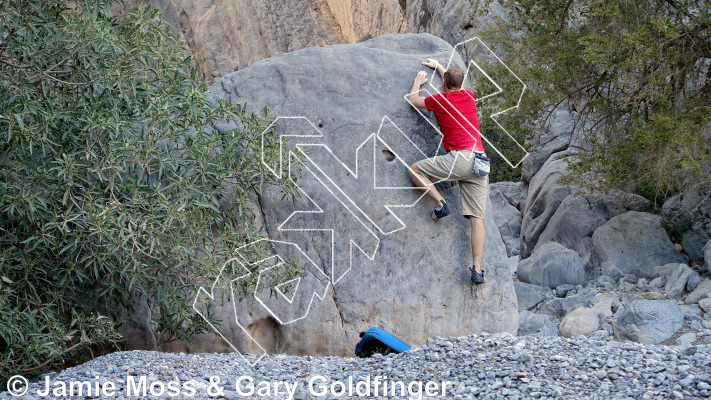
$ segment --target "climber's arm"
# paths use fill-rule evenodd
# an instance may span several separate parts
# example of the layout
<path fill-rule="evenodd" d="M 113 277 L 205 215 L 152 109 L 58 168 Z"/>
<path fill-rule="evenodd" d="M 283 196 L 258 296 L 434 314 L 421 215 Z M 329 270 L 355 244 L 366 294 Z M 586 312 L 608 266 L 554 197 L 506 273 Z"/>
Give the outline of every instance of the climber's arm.
<path fill-rule="evenodd" d="M 425 71 L 420 71 L 417 75 L 414 82 L 409 96 L 409 100 L 412 105 L 419 108 L 425 108 L 425 97 L 419 96 L 420 88 L 427 80 Z"/>
<path fill-rule="evenodd" d="M 422 63 L 422 64 L 431 68 L 436 69 L 444 81 L 444 75 L 446 71 L 444 67 L 436 60 L 428 57 L 427 61 Z"/>

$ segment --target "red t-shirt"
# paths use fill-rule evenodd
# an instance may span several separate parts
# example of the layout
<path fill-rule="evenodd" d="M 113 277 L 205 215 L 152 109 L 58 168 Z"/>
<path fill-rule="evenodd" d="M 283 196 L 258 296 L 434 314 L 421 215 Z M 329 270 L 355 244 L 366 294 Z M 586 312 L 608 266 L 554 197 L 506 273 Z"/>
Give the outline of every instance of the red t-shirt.
<path fill-rule="evenodd" d="M 479 132 L 479 126 L 476 114 L 476 107 L 473 93 L 468 90 L 459 90 L 454 92 L 436 94 L 425 98 L 425 105 L 427 110 L 433 111 L 443 136 L 443 143 L 445 151 L 456 150 L 472 150 L 485 152 Z"/>

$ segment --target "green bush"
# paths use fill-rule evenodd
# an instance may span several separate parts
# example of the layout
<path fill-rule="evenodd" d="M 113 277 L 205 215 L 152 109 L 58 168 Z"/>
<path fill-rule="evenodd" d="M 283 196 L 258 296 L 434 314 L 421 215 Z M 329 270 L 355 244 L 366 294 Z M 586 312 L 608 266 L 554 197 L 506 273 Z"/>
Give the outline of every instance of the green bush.
<path fill-rule="evenodd" d="M 695 214 L 687 208 L 683 207 L 673 207 L 669 209 L 662 210 L 660 214 L 662 218 L 662 224 L 669 236 L 673 238 L 677 242 L 681 240 L 684 234 L 692 229 L 696 220 Z"/>
<path fill-rule="evenodd" d="M 711 55 L 711 2 L 691 0 L 644 0 L 630 1 L 608 0 L 507 0 L 503 3 L 511 17 L 501 28 L 491 29 L 485 37 L 504 54 L 529 88 L 518 114 L 523 125 L 540 125 L 555 107 L 567 103 L 574 112 L 577 130 L 584 138 L 585 150 L 571 166 L 572 173 L 568 180 L 589 191 L 608 191 L 612 188 L 629 195 L 642 185 L 649 199 L 662 199 L 670 193 L 701 187 L 711 172 L 711 141 L 708 106 L 711 102 L 711 84 L 708 62 Z"/>
<path fill-rule="evenodd" d="M 112 1 L 4 0 L 0 2 L 0 225 L 0 376 L 37 374 L 86 357 L 92 349 L 107 349 L 122 341 L 117 331 L 121 309 L 129 309 L 136 296 L 149 297 L 154 316 L 152 327 L 159 343 L 187 339 L 209 327 L 190 307 L 197 287 L 210 284 L 235 248 L 260 238 L 251 209 L 253 196 L 265 183 L 279 185 L 286 194 L 294 196 L 294 186 L 272 180 L 260 160 L 261 133 L 270 121 L 222 101 L 212 102 L 206 95 L 204 78 L 153 7 L 138 6 L 120 17 L 108 17 L 101 12 Z M 266 156 L 277 157 L 278 138 L 267 135 Z M 285 273 L 295 277 L 299 272 L 296 266 Z"/>

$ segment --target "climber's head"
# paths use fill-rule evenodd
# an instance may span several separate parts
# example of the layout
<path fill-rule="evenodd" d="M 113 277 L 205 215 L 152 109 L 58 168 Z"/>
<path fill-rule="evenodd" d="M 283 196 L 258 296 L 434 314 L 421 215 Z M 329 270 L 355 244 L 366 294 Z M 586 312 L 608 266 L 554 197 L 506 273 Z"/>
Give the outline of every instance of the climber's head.
<path fill-rule="evenodd" d="M 464 76 L 462 71 L 456 67 L 451 67 L 447 69 L 444 75 L 444 87 L 446 92 L 460 90 L 462 85 Z"/>

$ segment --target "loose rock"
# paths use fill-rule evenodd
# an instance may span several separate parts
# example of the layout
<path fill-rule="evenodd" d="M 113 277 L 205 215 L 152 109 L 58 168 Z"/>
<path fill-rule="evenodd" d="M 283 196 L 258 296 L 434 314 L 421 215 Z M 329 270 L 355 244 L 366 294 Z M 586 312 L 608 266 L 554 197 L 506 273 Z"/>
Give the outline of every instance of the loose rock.
<path fill-rule="evenodd" d="M 646 344 L 654 344 L 659 343 L 669 338 L 682 327 L 684 318 L 679 306 L 672 302 L 665 300 L 634 300 L 623 309 L 614 327 L 614 331 L 615 337 L 619 340 L 630 340 Z"/>
<path fill-rule="evenodd" d="M 559 328 L 561 336 L 568 337 L 579 335 L 586 335 L 597 330 L 599 326 L 599 320 L 595 311 L 589 308 L 578 308 L 564 317 Z"/>

